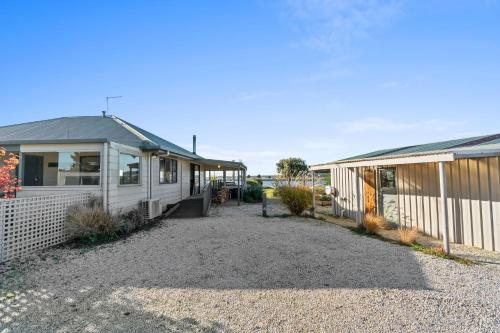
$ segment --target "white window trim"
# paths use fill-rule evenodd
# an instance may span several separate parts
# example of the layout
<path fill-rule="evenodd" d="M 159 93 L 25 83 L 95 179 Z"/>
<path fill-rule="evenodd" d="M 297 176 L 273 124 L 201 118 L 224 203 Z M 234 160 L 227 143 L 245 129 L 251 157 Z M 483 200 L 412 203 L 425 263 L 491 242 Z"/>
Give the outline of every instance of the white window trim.
<path fill-rule="evenodd" d="M 143 156 L 139 154 L 126 151 L 118 150 L 118 157 L 117 166 L 118 164 L 117 172 L 118 186 L 121 187 L 138 187 L 142 186 L 142 172 L 143 174 L 142 168 L 142 164 Z M 121 154 L 139 157 L 139 183 L 135 184 L 121 184 L 120 177 L 120 156 Z"/>
<path fill-rule="evenodd" d="M 180 164 L 178 159 L 175 159 L 170 157 L 160 156 L 158 159 L 158 184 L 161 185 L 175 185 L 179 184 L 179 173 L 178 175 L 179 166 Z M 163 184 L 160 180 L 160 176 L 161 166 L 160 161 L 163 157 L 163 159 L 168 159 L 173 160 L 177 162 L 176 179 L 176 181 L 174 182 L 163 182 Z"/>

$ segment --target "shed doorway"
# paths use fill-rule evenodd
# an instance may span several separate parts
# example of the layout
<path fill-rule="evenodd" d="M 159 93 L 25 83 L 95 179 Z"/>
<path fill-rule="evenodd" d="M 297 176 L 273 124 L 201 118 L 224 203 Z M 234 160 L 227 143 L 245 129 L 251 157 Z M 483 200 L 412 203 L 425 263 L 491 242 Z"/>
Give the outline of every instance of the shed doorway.
<path fill-rule="evenodd" d="M 398 223 L 399 214 L 398 197 L 396 183 L 396 167 L 378 168 L 378 182 L 377 186 L 379 195 L 378 196 L 378 210 L 380 214 L 384 216 L 385 220 L 390 223 Z"/>
<path fill-rule="evenodd" d="M 376 174 L 375 170 L 371 169 L 365 169 L 364 172 L 364 214 L 377 214 L 376 195 Z"/>

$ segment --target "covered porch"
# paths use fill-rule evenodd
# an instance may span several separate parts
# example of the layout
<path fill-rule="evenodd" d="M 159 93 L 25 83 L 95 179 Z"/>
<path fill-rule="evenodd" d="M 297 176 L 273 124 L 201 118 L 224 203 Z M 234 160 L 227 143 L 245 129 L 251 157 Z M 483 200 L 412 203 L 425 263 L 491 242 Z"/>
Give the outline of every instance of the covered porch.
<path fill-rule="evenodd" d="M 212 198 L 217 198 L 221 190 L 227 191 L 229 194 L 229 199 L 236 199 L 239 205 L 242 199 L 244 191 L 246 187 L 246 179 L 247 167 L 241 162 L 210 159 L 202 159 L 206 182 L 210 187 L 212 195 Z"/>

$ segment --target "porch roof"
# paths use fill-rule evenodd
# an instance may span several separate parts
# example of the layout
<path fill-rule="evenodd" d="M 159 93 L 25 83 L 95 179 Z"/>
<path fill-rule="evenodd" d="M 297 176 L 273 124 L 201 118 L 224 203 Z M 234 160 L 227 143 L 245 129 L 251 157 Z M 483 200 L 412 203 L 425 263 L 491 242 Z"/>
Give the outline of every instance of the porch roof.
<path fill-rule="evenodd" d="M 202 159 L 195 160 L 204 166 L 206 171 L 218 171 L 237 170 L 241 169 L 242 170 L 246 170 L 247 168 L 242 162 L 230 161 L 221 160 L 209 159 L 202 158 Z"/>

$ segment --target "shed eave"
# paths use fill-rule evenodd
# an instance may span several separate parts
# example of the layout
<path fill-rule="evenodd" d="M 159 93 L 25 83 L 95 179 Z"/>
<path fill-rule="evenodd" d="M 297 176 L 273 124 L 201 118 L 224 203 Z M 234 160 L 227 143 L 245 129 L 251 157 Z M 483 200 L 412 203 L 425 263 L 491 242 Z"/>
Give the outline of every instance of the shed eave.
<path fill-rule="evenodd" d="M 315 165 L 311 166 L 311 171 L 320 171 L 338 167 L 366 167 L 371 166 L 392 165 L 409 164 L 428 163 L 444 161 L 454 161 L 456 157 L 454 152 L 440 152 L 442 153 L 430 154 L 408 155 L 390 156 L 383 158 L 374 158 L 354 160 L 335 161 L 330 163 Z"/>

